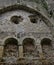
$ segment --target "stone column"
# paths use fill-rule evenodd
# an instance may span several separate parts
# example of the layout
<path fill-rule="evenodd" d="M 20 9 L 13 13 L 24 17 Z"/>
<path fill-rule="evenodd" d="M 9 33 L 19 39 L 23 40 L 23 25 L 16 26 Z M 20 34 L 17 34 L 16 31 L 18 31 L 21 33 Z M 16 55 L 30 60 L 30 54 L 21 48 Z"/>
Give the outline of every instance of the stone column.
<path fill-rule="evenodd" d="M 22 58 L 23 56 L 23 46 L 19 46 L 19 57 Z"/>
<path fill-rule="evenodd" d="M 53 35 L 52 42 L 52 61 L 54 64 L 54 26 L 52 26 L 51 28 L 50 26 L 52 37 Z"/>
<path fill-rule="evenodd" d="M 54 62 L 54 39 L 53 37 L 52 44 L 52 62 Z"/>
<path fill-rule="evenodd" d="M 4 47 L 2 46 L 0 46 L 0 58 L 2 58 L 3 54 Z"/>
<path fill-rule="evenodd" d="M 37 39 L 37 45 L 36 43 L 37 47 L 39 53 L 40 59 L 44 59 L 44 56 L 42 50 L 41 44 L 41 40 L 39 39 Z"/>
<path fill-rule="evenodd" d="M 42 54 L 41 42 L 40 38 L 39 40 L 38 38 L 36 44 L 37 42 L 36 46 L 37 44 L 37 48 L 40 54 L 41 52 Z"/>

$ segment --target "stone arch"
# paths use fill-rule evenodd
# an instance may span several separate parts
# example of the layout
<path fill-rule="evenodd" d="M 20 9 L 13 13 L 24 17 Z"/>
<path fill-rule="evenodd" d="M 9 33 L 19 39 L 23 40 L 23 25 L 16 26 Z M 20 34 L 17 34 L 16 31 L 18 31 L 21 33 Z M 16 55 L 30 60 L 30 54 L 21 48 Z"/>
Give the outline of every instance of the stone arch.
<path fill-rule="evenodd" d="M 46 44 L 48 45 L 51 44 L 51 39 L 47 38 L 43 38 L 41 41 L 41 45 Z"/>
<path fill-rule="evenodd" d="M 6 44 L 4 46 L 8 44 L 9 44 L 10 41 L 10 45 L 12 43 L 16 45 L 18 45 L 18 43 L 17 39 L 13 38 L 7 38 L 4 43 Z"/>
<path fill-rule="evenodd" d="M 52 53 L 51 52 L 52 46 L 52 42 L 51 44 L 52 40 L 48 38 L 43 38 L 41 41 L 41 43 L 42 51 L 45 57 L 48 58 L 48 55 L 50 58 Z"/>
<path fill-rule="evenodd" d="M 23 41 L 23 50 L 24 56 L 28 55 L 32 56 L 32 53 L 36 52 L 35 51 L 35 40 L 32 38 L 25 38 Z"/>
<path fill-rule="evenodd" d="M 4 41 L 4 52 L 3 52 L 3 59 L 5 63 L 16 63 L 17 59 L 18 59 L 18 56 L 19 54 L 18 54 L 20 52 L 18 51 L 18 40 L 12 37 L 11 38 L 8 38 Z M 12 59 L 12 60 L 11 59 Z M 11 61 L 10 60 L 11 60 Z"/>
<path fill-rule="evenodd" d="M 20 10 L 24 10 L 31 13 L 36 14 L 42 18 L 43 21 L 44 19 L 45 24 L 50 27 L 54 26 L 53 25 L 48 17 L 43 14 L 39 11 L 38 11 L 35 9 L 31 8 L 28 6 L 17 4 L 9 6 L 8 6 L 4 8 L 0 9 L 0 15 L 6 12 L 15 10 L 19 9 Z"/>

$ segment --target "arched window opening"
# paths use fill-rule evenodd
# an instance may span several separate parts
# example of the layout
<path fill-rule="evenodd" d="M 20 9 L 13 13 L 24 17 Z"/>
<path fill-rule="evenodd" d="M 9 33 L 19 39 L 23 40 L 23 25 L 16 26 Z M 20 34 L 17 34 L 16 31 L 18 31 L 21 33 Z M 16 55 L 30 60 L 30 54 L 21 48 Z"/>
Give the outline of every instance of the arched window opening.
<path fill-rule="evenodd" d="M 20 21 L 21 23 L 23 19 L 22 16 L 19 16 L 15 15 L 11 17 L 11 22 L 13 22 L 15 24 L 19 24 Z"/>
<path fill-rule="evenodd" d="M 18 55 L 18 41 L 14 38 L 9 38 L 6 40 L 5 40 L 4 44 L 5 42 L 4 49 L 4 56 L 3 54 L 4 59 L 3 57 L 5 63 L 16 63 Z"/>
<path fill-rule="evenodd" d="M 27 38 L 23 40 L 23 50 L 24 56 L 29 56 L 30 55 L 31 57 L 33 52 L 34 54 L 35 48 L 34 42 L 35 43 L 34 39 L 30 38 Z"/>
<path fill-rule="evenodd" d="M 45 38 L 41 40 L 41 42 L 42 50 L 46 58 L 52 57 L 51 56 L 51 51 L 52 47 L 51 40 L 49 38 Z"/>
<path fill-rule="evenodd" d="M 37 15 L 31 15 L 29 16 L 31 23 L 37 23 L 38 22 L 38 18 Z"/>

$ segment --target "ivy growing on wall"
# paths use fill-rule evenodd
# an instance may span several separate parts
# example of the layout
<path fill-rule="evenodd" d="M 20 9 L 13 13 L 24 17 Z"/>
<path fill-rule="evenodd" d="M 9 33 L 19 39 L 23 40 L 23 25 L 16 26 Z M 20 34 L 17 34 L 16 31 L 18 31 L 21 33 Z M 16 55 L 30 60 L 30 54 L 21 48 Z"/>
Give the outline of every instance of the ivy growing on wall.
<path fill-rule="evenodd" d="M 48 10 L 48 6 L 46 2 L 44 1 L 46 0 L 41 0 L 41 2 L 43 5 L 42 6 L 47 10 Z"/>

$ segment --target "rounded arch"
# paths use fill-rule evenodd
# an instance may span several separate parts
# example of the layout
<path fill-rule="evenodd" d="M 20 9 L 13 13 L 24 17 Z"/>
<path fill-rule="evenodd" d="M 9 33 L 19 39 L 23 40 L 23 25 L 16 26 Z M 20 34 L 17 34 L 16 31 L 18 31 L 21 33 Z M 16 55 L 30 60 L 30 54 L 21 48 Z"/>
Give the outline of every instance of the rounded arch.
<path fill-rule="evenodd" d="M 9 6 L 8 6 L 4 8 L 0 9 L 0 15 L 6 12 L 15 10 L 19 9 L 20 10 L 24 10 L 31 13 L 36 14 L 39 16 L 41 16 L 41 17 L 44 21 L 47 26 L 52 27 L 53 25 L 50 21 L 50 19 L 39 11 L 38 11 L 35 9 L 31 8 L 28 6 L 17 4 Z"/>
<path fill-rule="evenodd" d="M 32 38 L 25 38 L 23 41 L 23 45 L 27 43 L 25 42 L 30 42 L 32 45 L 36 45 L 34 44 L 35 42 L 36 41 Z"/>
<path fill-rule="evenodd" d="M 19 42 L 18 38 L 17 38 L 13 36 L 8 36 L 4 38 L 2 43 L 3 43 L 4 46 L 6 44 L 4 42 L 9 39 L 12 38 L 13 38 Z"/>
<path fill-rule="evenodd" d="M 41 41 L 42 51 L 46 59 L 50 57 L 51 57 L 52 53 L 51 50 L 52 52 L 52 43 L 51 42 L 52 40 L 48 38 L 43 38 Z"/>
<path fill-rule="evenodd" d="M 32 38 L 25 38 L 23 41 L 23 51 L 24 53 L 29 52 L 33 52 L 35 48 L 35 40 Z"/>
<path fill-rule="evenodd" d="M 12 64 L 14 60 L 14 64 L 16 62 L 18 58 L 17 57 L 19 56 L 18 52 L 19 54 L 18 47 L 19 49 L 18 44 L 18 40 L 16 38 L 10 37 L 11 38 L 7 38 L 4 42 L 4 53 L 3 51 L 4 62 L 11 63 L 12 61 Z M 11 58 L 13 58 L 11 62 L 10 61 Z M 6 58 L 7 56 L 7 60 Z M 10 58 L 10 59 L 9 60 L 9 58 Z M 16 59 L 15 60 L 15 58 L 16 58 Z"/>
<path fill-rule="evenodd" d="M 11 44 L 18 45 L 18 43 L 17 39 L 13 38 L 10 38 L 6 39 L 4 43 L 6 43 L 3 45 Z"/>
<path fill-rule="evenodd" d="M 51 42 L 52 40 L 48 38 L 44 38 L 41 40 L 41 44 L 42 46 L 45 45 L 51 45 Z"/>

